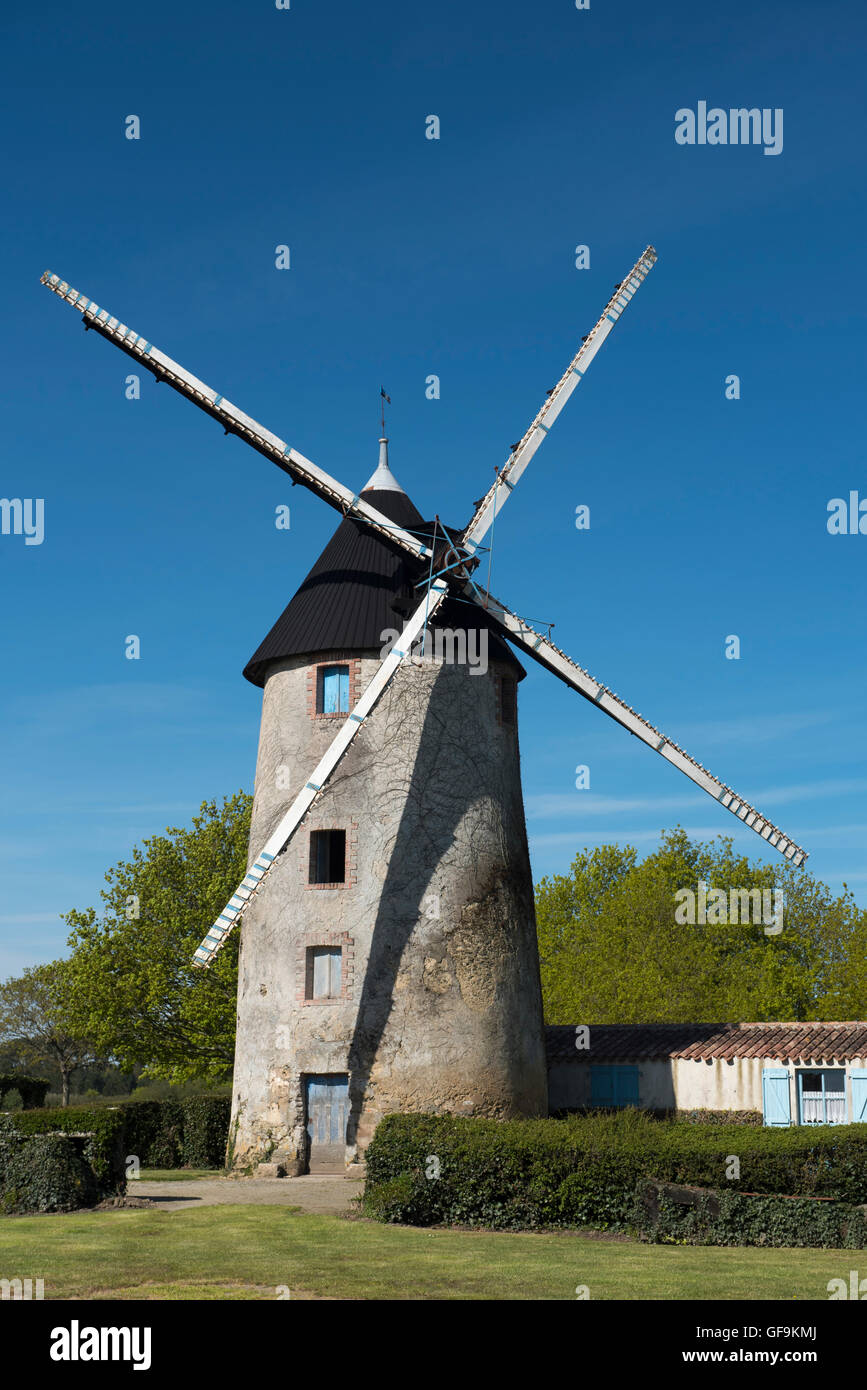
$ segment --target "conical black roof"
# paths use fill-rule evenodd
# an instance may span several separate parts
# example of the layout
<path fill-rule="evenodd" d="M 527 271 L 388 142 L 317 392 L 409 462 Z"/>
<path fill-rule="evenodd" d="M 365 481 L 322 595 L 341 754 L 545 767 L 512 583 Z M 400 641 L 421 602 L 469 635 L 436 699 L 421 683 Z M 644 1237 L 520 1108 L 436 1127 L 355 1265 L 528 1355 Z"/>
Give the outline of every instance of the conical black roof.
<path fill-rule="evenodd" d="M 383 630 L 401 628 L 418 601 L 414 587 L 425 576 L 425 567 L 357 520 L 348 517 L 342 521 L 304 581 L 244 669 L 243 675 L 256 686 L 264 687 L 269 665 L 286 657 L 334 651 L 377 651 L 383 646 Z M 469 631 L 489 629 L 488 650 L 489 658 L 509 662 L 520 680 L 526 672 L 480 607 L 449 598 L 444 602 L 430 626 Z M 433 532 L 433 523 L 426 523 L 403 490 L 366 490 L 361 494 L 365 501 L 400 526 L 414 532 Z"/>

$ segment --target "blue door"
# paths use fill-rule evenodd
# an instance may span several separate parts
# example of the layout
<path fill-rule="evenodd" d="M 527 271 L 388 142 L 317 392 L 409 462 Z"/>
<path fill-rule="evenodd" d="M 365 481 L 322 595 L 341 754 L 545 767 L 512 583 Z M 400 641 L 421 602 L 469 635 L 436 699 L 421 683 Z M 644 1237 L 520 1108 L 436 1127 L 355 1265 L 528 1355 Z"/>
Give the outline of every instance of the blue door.
<path fill-rule="evenodd" d="M 867 1122 L 867 1070 L 852 1068 L 850 1072 L 852 1107 L 852 1123 Z"/>
<path fill-rule="evenodd" d="M 787 1126 L 791 1124 L 790 1092 L 788 1071 L 784 1068 L 764 1068 L 762 1074 L 763 1104 L 764 1125 Z"/>
<path fill-rule="evenodd" d="M 344 1173 L 346 1154 L 346 1131 L 349 1112 L 348 1079 L 347 1074 L 308 1076 L 306 1083 L 306 1112 L 308 1143 L 308 1169 L 310 1173 Z"/>

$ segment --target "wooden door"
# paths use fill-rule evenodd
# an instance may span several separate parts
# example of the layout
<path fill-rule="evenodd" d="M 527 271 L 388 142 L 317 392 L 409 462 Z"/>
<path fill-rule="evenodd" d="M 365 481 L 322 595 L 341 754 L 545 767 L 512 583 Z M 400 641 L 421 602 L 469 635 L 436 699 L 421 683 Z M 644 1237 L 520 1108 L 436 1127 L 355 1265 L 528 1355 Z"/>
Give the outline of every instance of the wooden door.
<path fill-rule="evenodd" d="M 306 1084 L 306 1106 L 308 1145 L 308 1172 L 313 1173 L 345 1173 L 346 1131 L 349 1111 L 348 1078 L 346 1074 L 308 1076 Z"/>

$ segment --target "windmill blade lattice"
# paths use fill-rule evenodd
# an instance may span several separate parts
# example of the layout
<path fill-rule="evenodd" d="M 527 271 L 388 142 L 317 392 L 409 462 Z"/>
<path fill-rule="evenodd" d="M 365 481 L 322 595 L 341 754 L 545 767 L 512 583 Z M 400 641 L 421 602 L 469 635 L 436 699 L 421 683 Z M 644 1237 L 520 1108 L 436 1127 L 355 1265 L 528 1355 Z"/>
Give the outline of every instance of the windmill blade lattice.
<path fill-rule="evenodd" d="M 207 414 L 221 423 L 226 431 L 237 435 L 289 475 L 293 481 L 302 485 L 343 514 L 357 516 L 378 533 L 416 558 L 429 558 L 431 552 L 422 542 L 386 517 L 353 492 L 197 378 L 105 310 L 49 271 L 44 271 L 40 282 L 80 312 L 86 328 L 95 330 Z"/>
<path fill-rule="evenodd" d="M 463 533 L 461 544 L 472 554 L 491 527 L 496 516 L 586 372 L 607 337 L 658 259 L 654 247 L 648 246 L 627 276 L 615 289 L 596 324 L 583 341 L 581 347 L 512 452 Z"/>
<path fill-rule="evenodd" d="M 802 865 L 808 857 L 807 852 L 764 816 L 659 730 L 542 635 L 491 595 L 479 590 L 470 580 L 465 589 L 466 596 L 472 598 L 501 626 L 512 642 L 665 758 L 796 866 Z"/>

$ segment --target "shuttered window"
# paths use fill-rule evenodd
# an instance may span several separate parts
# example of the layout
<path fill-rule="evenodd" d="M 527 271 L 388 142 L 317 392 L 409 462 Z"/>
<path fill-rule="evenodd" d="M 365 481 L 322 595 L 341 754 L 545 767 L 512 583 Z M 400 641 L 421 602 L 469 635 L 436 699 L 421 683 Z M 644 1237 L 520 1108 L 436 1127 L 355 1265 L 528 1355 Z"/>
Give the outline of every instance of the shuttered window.
<path fill-rule="evenodd" d="M 329 714 L 349 712 L 349 665 L 332 665 L 318 668 L 317 712 Z"/>
<path fill-rule="evenodd" d="M 591 1067 L 591 1106 L 620 1108 L 639 1105 L 639 1067 L 635 1066 L 598 1065 Z"/>
<path fill-rule="evenodd" d="M 326 999 L 339 997 L 341 993 L 342 973 L 342 951 L 340 947 L 312 947 L 307 949 L 305 997 L 309 999 Z"/>

